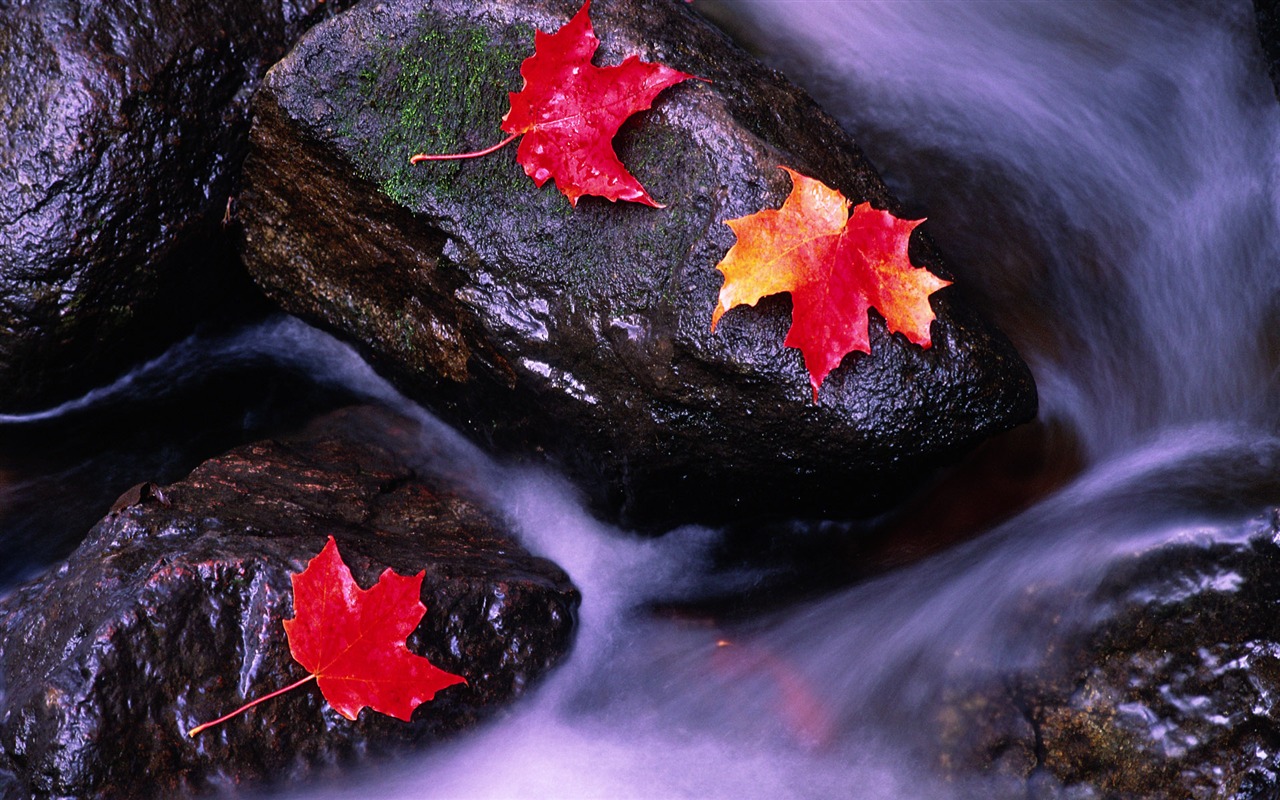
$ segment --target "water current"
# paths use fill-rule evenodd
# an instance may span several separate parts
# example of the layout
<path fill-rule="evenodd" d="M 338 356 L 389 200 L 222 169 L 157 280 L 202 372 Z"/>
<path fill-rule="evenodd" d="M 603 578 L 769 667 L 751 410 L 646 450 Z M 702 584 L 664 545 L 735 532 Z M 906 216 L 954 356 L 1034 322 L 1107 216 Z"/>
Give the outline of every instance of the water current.
<path fill-rule="evenodd" d="M 1026 620 L 1027 596 L 1038 593 L 1057 622 L 1089 619 L 1088 594 L 1112 561 L 1177 539 L 1237 536 L 1242 522 L 1280 500 L 1277 361 L 1280 356 L 1280 204 L 1276 184 L 1280 112 L 1256 42 L 1250 3 L 775 0 L 697 0 L 694 5 L 816 96 L 847 128 L 949 257 L 963 290 L 1009 333 L 1034 370 L 1041 395 L 1040 425 L 1062 431 L 1077 459 L 1072 480 L 979 536 L 896 570 L 803 600 L 730 615 L 663 612 L 709 596 L 729 597 L 770 578 L 767 567 L 727 567 L 714 556 L 722 533 L 691 526 L 648 540 L 604 525 L 585 512 L 572 487 L 546 471 L 497 463 L 395 392 L 344 346 L 293 320 L 279 319 L 221 337 L 198 337 L 97 395 L 45 415 L 63 421 L 111 399 L 163 392 L 196 363 L 230 359 L 275 365 L 325 391 L 290 389 L 321 406 L 339 396 L 377 399 L 423 419 L 422 467 L 470 475 L 531 549 L 562 564 L 583 592 L 580 626 L 571 657 L 507 714 L 432 752 L 304 797 L 893 798 L 1003 797 L 1001 785 L 943 779 L 921 755 L 937 699 L 955 682 L 1035 667 L 1044 633 Z M 38 416 L 0 419 L 10 431 L 44 423 Z"/>

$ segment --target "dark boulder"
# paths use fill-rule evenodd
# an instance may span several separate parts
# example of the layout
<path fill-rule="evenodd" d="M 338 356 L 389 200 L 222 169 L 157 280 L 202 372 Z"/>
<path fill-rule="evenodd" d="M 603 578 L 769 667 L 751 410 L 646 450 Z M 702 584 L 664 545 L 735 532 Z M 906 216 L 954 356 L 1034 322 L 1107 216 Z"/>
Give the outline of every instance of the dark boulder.
<path fill-rule="evenodd" d="M 1043 664 L 978 691 L 953 691 L 940 713 L 944 762 L 958 768 L 1031 779 L 1034 797 L 1106 798 L 1110 800 L 1182 800 L 1186 798 L 1258 800 L 1280 797 L 1280 720 L 1275 711 L 1280 692 L 1280 624 L 1274 611 L 1280 600 L 1280 517 L 1251 524 L 1251 530 L 1216 541 L 1186 541 L 1137 555 L 1115 568 L 1088 602 L 1098 609 L 1091 625 L 1047 637 Z M 1058 597 L 1053 607 L 1063 609 L 1082 598 Z"/>
<path fill-rule="evenodd" d="M 323 0 L 233 0 L 215 3 L 163 0 L 124 2 L 0 2 L 0 118 L 5 132 L 0 144 L 0 325 L 0 408 L 14 409 L 46 404 L 101 382 L 146 352 L 156 352 L 216 298 L 234 290 L 229 246 L 218 244 L 222 221 L 247 142 L 249 97 L 259 78 L 305 28 L 330 12 Z"/>
<path fill-rule="evenodd" d="M 4 691 L 0 719 L 0 774 L 9 773 L 9 796 L 147 797 L 195 794 L 248 784 L 322 777 L 355 760 L 420 745 L 467 726 L 518 694 L 552 666 L 569 647 L 579 596 L 562 569 L 525 551 L 491 516 L 457 493 L 418 476 L 411 467 L 418 430 L 414 422 L 377 409 L 359 408 L 336 412 L 296 437 L 244 446 L 203 464 L 182 481 L 165 487 L 144 485 L 127 492 L 63 566 L 7 596 L 0 608 L 0 678 Z M 425 570 L 422 597 L 428 613 L 409 640 L 410 649 L 467 678 L 469 685 L 451 687 L 419 709 L 410 724 L 366 710 L 352 723 L 337 715 L 311 686 L 274 699 L 191 740 L 186 731 L 306 675 L 290 656 L 281 621 L 293 615 L 290 577 L 318 552 L 332 534 L 359 583 L 368 588 L 387 565 L 406 576 Z"/>
<path fill-rule="evenodd" d="M 1031 375 L 1006 340 L 964 305 L 961 286 L 935 294 L 934 348 L 925 351 L 892 334 L 874 314 L 871 355 L 851 355 L 827 380 L 815 405 L 799 353 L 781 345 L 791 317 L 785 295 L 727 314 L 715 335 L 708 329 L 722 278 L 714 267 L 735 240 L 724 220 L 780 205 L 790 188 L 782 163 L 882 208 L 900 209 L 848 136 L 806 95 L 744 53 L 678 1 L 600 0 L 590 10 L 602 46 L 595 63 L 613 65 L 632 53 L 708 79 L 671 87 L 614 140 L 621 159 L 665 209 L 584 197 L 575 209 L 550 185 L 538 190 L 514 161 L 514 147 L 477 160 L 410 166 L 411 153 L 468 151 L 498 141 L 508 93 L 521 87 L 520 62 L 532 52 L 535 29 L 556 30 L 578 10 L 578 0 L 391 0 L 364 4 L 313 29 L 268 75 L 255 99 L 255 121 L 242 201 L 246 260 L 257 282 L 285 309 L 356 342 L 376 367 L 479 440 L 506 453 L 544 453 L 586 488 L 597 511 L 636 525 L 800 515 L 811 517 L 872 513 L 894 502 L 937 466 L 1034 414 L 1036 401 Z M 945 276 L 948 271 L 923 233 L 912 241 L 913 260 Z"/>

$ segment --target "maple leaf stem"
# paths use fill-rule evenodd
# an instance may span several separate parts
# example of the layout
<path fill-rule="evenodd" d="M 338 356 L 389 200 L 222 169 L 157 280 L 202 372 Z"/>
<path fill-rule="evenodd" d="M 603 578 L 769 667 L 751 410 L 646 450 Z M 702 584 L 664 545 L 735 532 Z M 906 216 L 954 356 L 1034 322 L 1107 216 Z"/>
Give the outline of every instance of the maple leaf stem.
<path fill-rule="evenodd" d="M 193 738 L 204 730 L 222 723 L 253 707 L 258 704 L 299 687 L 317 678 L 316 674 L 312 673 L 297 682 L 258 698 L 217 719 L 202 724 L 190 730 L 187 735 Z"/>
<path fill-rule="evenodd" d="M 518 137 L 521 133 L 514 133 L 501 142 L 490 147 L 477 151 L 459 154 L 414 154 L 410 159 L 410 164 L 417 164 L 424 161 L 454 160 L 481 157 L 494 152 L 504 147 Z"/>

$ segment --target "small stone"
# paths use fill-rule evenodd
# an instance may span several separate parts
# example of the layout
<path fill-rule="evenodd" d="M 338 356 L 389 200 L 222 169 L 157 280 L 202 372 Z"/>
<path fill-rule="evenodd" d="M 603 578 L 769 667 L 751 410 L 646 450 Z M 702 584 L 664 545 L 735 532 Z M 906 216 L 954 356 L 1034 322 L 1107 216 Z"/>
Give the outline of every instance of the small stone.
<path fill-rule="evenodd" d="M 1130 800 L 1271 797 L 1280 763 L 1280 725 L 1273 710 L 1280 695 L 1280 634 L 1274 611 L 1280 600 L 1280 546 L 1276 542 L 1276 520 L 1249 522 L 1246 532 L 1224 531 L 1223 542 L 1175 542 L 1116 563 L 1087 602 L 1095 611 L 1088 625 L 1050 632 L 1043 661 L 968 692 L 954 691 L 964 702 L 949 703 L 939 739 L 953 776 L 991 772 L 1008 746 L 1010 730 L 1035 747 L 1020 774 L 1066 786 L 1066 796 Z M 1077 596 L 1054 604 L 1065 608 L 1084 599 Z M 1002 709 L 993 726 L 990 708 Z"/>

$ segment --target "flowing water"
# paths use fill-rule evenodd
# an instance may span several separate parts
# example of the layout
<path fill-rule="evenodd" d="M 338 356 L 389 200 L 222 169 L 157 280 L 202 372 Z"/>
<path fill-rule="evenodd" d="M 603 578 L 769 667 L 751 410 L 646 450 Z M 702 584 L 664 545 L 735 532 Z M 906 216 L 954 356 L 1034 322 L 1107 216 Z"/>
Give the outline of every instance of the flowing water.
<path fill-rule="evenodd" d="M 967 544 L 827 596 L 729 623 L 652 613 L 654 606 L 709 592 L 729 592 L 760 575 L 709 569 L 713 531 L 679 530 L 658 541 L 638 542 L 591 520 L 555 480 L 539 474 L 510 473 L 496 502 L 516 521 L 530 546 L 563 564 L 584 591 L 582 626 L 571 660 L 509 717 L 376 783 L 391 797 L 996 797 L 1009 789 L 1000 784 L 943 782 L 923 759 L 941 694 L 956 681 L 1035 668 L 1046 628 L 1026 621 L 1029 594 L 1046 597 L 1044 613 L 1067 622 L 1090 619 L 1087 596 L 1112 561 L 1170 541 L 1237 536 L 1242 521 L 1280 498 L 1276 377 L 1280 235 L 1276 175 L 1280 113 L 1260 56 L 1249 3 L 870 2 L 866 0 L 725 0 L 702 8 L 766 59 L 801 83 L 846 125 L 955 264 L 959 284 L 1005 325 L 1032 366 L 1042 395 L 1041 420 L 1059 425 L 1075 441 L 1085 468 L 1072 484 Z M 367 784 L 327 796 L 362 796 Z"/>
<path fill-rule="evenodd" d="M 941 695 L 958 682 L 1035 668 L 1046 633 L 1035 612 L 1066 626 L 1092 618 L 1088 595 L 1111 563 L 1165 543 L 1239 537 L 1242 522 L 1280 500 L 1277 359 L 1280 355 L 1280 205 L 1276 183 L 1280 112 L 1257 47 L 1250 3 L 795 0 L 695 0 L 705 12 L 811 92 L 846 125 L 953 262 L 959 286 L 1006 328 L 1034 370 L 1042 398 L 1041 421 L 1071 439 L 1081 468 L 1073 481 L 985 533 L 907 567 L 816 596 L 734 614 L 692 613 L 709 597 L 735 597 L 776 577 L 765 566 L 724 566 L 718 531 L 685 527 L 654 540 L 636 538 L 592 519 L 563 480 L 542 471 L 496 463 L 390 389 L 346 348 L 292 320 L 270 322 L 226 339 L 201 339 L 184 345 L 211 359 L 245 354 L 316 376 L 316 384 L 394 405 L 425 420 L 422 466 L 472 476 L 530 548 L 562 564 L 583 592 L 578 640 L 568 660 L 506 715 L 432 753 L 307 797 L 926 798 L 1025 796 L 1003 784 L 946 780 L 930 770 L 930 726 Z M 152 364 L 141 374 L 170 375 L 180 367 Z M 40 421 L 0 418 L 7 430 Z M 131 394 L 144 379 L 104 391 Z"/>

